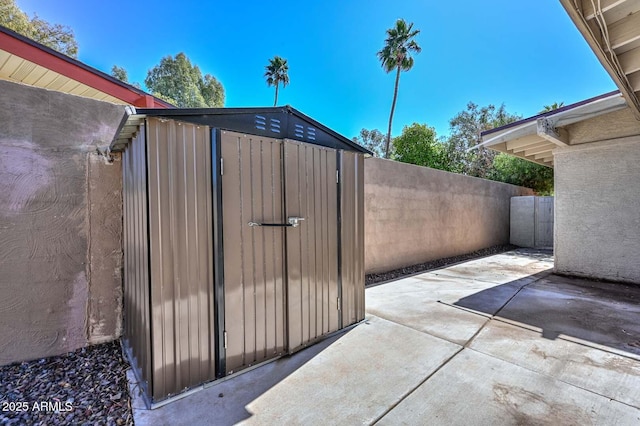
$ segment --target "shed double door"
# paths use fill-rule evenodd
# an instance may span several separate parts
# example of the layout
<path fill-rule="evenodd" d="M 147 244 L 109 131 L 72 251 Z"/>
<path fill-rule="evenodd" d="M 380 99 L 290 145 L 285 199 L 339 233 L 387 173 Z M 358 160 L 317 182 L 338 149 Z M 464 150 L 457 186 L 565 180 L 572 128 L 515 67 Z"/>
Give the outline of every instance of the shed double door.
<path fill-rule="evenodd" d="M 225 373 L 230 374 L 288 352 L 292 352 L 325 335 L 339 329 L 338 218 L 337 150 L 288 140 L 272 139 L 224 131 L 220 134 L 222 210 L 222 223 L 224 282 L 224 349 Z"/>

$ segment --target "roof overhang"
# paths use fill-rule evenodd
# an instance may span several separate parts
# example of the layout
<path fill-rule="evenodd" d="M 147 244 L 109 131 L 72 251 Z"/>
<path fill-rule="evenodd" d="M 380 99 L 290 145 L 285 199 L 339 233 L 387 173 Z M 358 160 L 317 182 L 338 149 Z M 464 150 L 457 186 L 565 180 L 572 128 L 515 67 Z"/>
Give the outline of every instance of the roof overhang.
<path fill-rule="evenodd" d="M 120 104 L 152 108 L 175 108 L 171 104 L 148 94 L 140 89 L 120 81 L 111 76 L 45 46 L 4 27 L 0 26 L 0 79 L 16 82 L 74 95 Z"/>
<path fill-rule="evenodd" d="M 640 120 L 640 0 L 559 0 L 604 67 L 611 76 L 638 120 Z"/>
<path fill-rule="evenodd" d="M 541 165 L 552 167 L 554 163 L 553 152 L 556 148 L 570 145 L 564 126 L 623 109 L 628 107 L 624 97 L 616 91 L 558 109 L 528 118 L 500 127 L 486 131 L 481 134 L 482 142 L 472 149 L 483 147 L 510 154 Z"/>

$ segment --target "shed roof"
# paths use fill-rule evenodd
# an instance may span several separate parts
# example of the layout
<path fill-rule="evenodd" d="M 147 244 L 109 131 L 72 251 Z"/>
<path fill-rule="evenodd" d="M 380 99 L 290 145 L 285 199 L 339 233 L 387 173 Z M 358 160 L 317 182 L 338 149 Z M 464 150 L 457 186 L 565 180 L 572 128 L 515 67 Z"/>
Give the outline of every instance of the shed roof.
<path fill-rule="evenodd" d="M 5 27 L 0 26 L 0 79 L 16 82 L 75 95 L 119 104 L 158 108 L 174 108 L 172 105 L 116 78 L 21 35 Z"/>
<path fill-rule="evenodd" d="M 111 145 L 111 151 L 122 151 L 139 130 L 140 126 L 146 117 L 159 117 L 210 126 L 210 127 L 275 138 L 286 138 L 314 144 L 372 155 L 372 152 L 294 108 L 288 105 L 281 107 L 212 108 L 185 108 L 165 110 L 128 108 L 128 116 L 121 128 L 118 135 Z"/>
<path fill-rule="evenodd" d="M 507 153 L 548 167 L 553 167 L 553 150 L 559 147 L 570 145 L 568 139 L 566 131 L 561 127 L 615 111 L 627 108 L 627 103 L 619 91 L 614 91 L 551 111 L 540 114 L 480 133 L 483 142 L 475 147 L 484 147 Z"/>

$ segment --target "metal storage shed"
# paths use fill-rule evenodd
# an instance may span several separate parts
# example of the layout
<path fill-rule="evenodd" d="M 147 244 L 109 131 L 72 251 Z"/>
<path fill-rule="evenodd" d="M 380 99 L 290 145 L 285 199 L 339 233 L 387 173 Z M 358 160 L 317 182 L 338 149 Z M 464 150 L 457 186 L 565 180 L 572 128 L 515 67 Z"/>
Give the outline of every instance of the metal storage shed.
<path fill-rule="evenodd" d="M 363 194 L 365 149 L 292 108 L 280 108 L 132 110 L 111 148 L 123 152 L 125 344 L 134 369 L 151 405 L 179 393 L 292 352 L 364 319 L 364 239 Z"/>

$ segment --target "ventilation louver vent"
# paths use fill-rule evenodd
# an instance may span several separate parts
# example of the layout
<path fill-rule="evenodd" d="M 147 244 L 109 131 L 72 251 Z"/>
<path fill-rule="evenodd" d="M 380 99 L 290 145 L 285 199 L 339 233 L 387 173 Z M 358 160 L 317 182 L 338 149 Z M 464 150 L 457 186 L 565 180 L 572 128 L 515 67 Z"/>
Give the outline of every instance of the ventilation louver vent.
<path fill-rule="evenodd" d="M 260 130 L 266 130 L 266 119 L 264 116 L 256 115 L 255 118 L 255 127 Z"/>
<path fill-rule="evenodd" d="M 280 127 L 280 120 L 271 118 L 273 119 L 270 119 L 270 131 L 275 133 L 279 133 L 281 132 Z"/>
<path fill-rule="evenodd" d="M 316 139 L 316 129 L 311 127 L 307 127 L 307 138 L 310 140 L 315 141 Z"/>
<path fill-rule="evenodd" d="M 294 134 L 296 138 L 304 139 L 304 126 L 303 126 L 299 124 L 295 124 Z"/>

